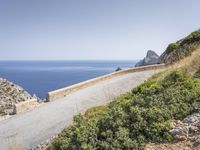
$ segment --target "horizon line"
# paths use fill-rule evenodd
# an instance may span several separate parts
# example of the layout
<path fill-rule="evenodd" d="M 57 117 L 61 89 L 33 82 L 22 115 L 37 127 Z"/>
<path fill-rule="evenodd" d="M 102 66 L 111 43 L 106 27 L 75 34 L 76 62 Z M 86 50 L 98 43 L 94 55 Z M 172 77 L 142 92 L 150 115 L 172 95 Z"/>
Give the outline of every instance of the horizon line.
<path fill-rule="evenodd" d="M 67 59 L 69 60 L 63 59 L 20 59 L 22 60 L 18 59 L 7 59 L 3 60 L 0 60 L 1 61 L 137 61 L 141 59 Z"/>

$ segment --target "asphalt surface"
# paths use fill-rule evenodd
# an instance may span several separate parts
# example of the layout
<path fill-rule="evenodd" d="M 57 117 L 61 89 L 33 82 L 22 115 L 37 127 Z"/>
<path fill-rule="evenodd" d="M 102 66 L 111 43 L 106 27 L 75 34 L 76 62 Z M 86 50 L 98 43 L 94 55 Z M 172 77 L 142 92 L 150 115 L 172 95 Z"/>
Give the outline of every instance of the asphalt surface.
<path fill-rule="evenodd" d="M 146 71 L 131 73 L 112 78 L 95 84 L 86 88 L 82 89 L 70 94 L 65 97 L 52 102 L 46 103 L 35 109 L 31 111 L 21 114 L 12 117 L 6 120 L 0 121 L 0 150 L 5 150 L 11 145 L 17 144 L 23 145 L 29 149 L 36 146 L 49 139 L 53 136 L 61 132 L 64 128 L 69 126 L 72 124 L 73 116 L 79 113 L 83 113 L 89 108 L 95 106 L 103 105 L 108 103 L 118 96 L 129 91 L 153 75 L 157 70 L 149 70 L 151 71 Z"/>

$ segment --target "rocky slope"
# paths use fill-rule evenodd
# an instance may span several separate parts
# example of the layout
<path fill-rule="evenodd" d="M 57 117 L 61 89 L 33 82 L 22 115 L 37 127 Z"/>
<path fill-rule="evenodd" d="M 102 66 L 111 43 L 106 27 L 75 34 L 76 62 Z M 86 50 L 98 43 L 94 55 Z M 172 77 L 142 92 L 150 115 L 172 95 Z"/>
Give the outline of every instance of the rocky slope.
<path fill-rule="evenodd" d="M 159 63 L 159 57 L 154 51 L 150 50 L 148 50 L 146 57 L 138 62 L 139 63 L 136 63 L 135 67 L 143 66 L 157 64 Z"/>
<path fill-rule="evenodd" d="M 153 143 L 146 145 L 145 150 L 199 150 L 200 148 L 200 113 L 194 113 L 194 114 L 187 116 L 183 121 L 177 120 L 173 122 L 172 127 L 171 133 L 173 134 L 174 138 L 174 142 L 170 143 L 165 143 L 157 144 Z"/>
<path fill-rule="evenodd" d="M 8 114 L 12 114 L 13 110 L 13 105 L 18 103 L 32 99 L 33 97 L 25 91 L 25 90 L 9 81 L 5 79 L 1 78 L 0 79 L 0 116 L 6 115 Z"/>
<path fill-rule="evenodd" d="M 196 31 L 191 33 L 191 34 L 184 38 L 180 40 L 175 43 L 173 43 L 169 44 L 169 45 L 165 51 L 160 57 L 159 59 L 160 63 L 163 63 L 170 64 L 178 61 L 189 55 L 200 46 L 200 30 L 198 30 Z"/>

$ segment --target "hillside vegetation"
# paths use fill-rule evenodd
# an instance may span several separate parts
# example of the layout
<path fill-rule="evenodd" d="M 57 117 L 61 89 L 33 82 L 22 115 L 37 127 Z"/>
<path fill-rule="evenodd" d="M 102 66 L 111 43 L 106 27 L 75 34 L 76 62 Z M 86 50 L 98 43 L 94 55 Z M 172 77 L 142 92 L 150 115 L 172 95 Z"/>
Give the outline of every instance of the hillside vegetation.
<path fill-rule="evenodd" d="M 194 112 L 199 112 L 200 106 L 200 58 L 198 46 L 199 36 L 200 31 L 196 31 L 184 39 L 178 42 L 176 46 L 169 51 L 169 47 L 164 54 L 171 60 L 166 63 L 173 63 L 173 65 L 169 66 L 166 70 L 155 75 L 147 81 L 130 92 L 119 97 L 117 99 L 106 106 L 102 106 L 88 110 L 85 115 L 78 115 L 74 117 L 74 123 L 71 127 L 67 128 L 57 137 L 49 148 L 51 150 L 92 150 L 97 149 L 110 150 L 119 149 L 121 150 L 144 149 L 145 144 L 151 142 L 168 142 L 174 140 L 170 131 L 172 122 L 175 120 L 181 120 Z M 170 58 L 176 55 L 180 56 L 177 58 Z M 192 48 L 192 44 L 197 45 Z"/>
<path fill-rule="evenodd" d="M 161 63 L 165 63 L 168 64 L 176 62 L 182 59 L 187 56 L 188 56 L 195 50 L 199 47 L 200 43 L 200 29 L 198 30 L 191 33 L 191 34 L 184 38 L 174 43 L 169 44 L 169 45 L 164 53 L 161 55 L 160 60 Z"/>

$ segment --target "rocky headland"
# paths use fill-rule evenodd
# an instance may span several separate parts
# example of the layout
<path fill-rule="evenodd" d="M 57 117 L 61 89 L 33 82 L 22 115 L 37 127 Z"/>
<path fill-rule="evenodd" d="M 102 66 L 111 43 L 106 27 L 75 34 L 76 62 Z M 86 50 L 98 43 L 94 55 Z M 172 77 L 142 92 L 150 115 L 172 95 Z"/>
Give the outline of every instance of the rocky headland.
<path fill-rule="evenodd" d="M 0 116 L 10 115 L 13 114 L 13 109 L 15 104 L 19 104 L 19 103 L 27 101 L 32 99 L 36 97 L 34 97 L 32 96 L 22 88 L 19 86 L 5 79 L 1 78 L 0 79 Z"/>
<path fill-rule="evenodd" d="M 154 51 L 150 50 L 148 50 L 145 58 L 141 60 L 137 63 L 136 63 L 135 67 L 144 66 L 156 64 L 160 63 L 159 62 L 159 55 L 157 55 Z"/>

